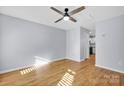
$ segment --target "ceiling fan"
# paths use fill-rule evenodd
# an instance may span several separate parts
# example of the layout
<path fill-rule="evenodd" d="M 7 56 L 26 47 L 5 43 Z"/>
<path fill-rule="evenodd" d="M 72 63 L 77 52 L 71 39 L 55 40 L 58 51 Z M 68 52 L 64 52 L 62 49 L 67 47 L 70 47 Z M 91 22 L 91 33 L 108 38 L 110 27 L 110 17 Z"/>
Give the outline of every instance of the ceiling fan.
<path fill-rule="evenodd" d="M 74 10 L 70 11 L 72 12 L 67 12 L 70 10 L 67 8 L 66 7 L 64 11 L 66 12 L 64 13 L 57 9 L 53 7 L 50 7 L 51 9 L 58 13 L 62 15 L 63 17 L 55 21 L 55 23 L 60 22 L 58 21 L 65 20 L 66 21 L 71 20 L 73 22 L 77 22 L 77 20 L 72 17 L 71 16 L 85 9 L 85 8 L 86 7 L 82 6 Z"/>

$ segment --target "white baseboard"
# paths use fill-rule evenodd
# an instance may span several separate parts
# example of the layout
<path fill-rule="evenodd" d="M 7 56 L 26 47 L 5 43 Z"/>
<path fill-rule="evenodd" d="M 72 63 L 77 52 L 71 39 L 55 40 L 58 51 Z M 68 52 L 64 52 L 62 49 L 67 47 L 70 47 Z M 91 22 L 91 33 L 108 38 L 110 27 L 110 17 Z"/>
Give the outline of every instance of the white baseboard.
<path fill-rule="evenodd" d="M 124 73 L 124 71 L 119 70 L 108 67 L 103 66 L 99 65 L 95 65 L 96 67 L 100 67 L 101 68 L 106 69 L 117 72 L 122 73 Z"/>
<path fill-rule="evenodd" d="M 33 65 L 34 64 L 30 65 L 19 67 L 7 70 L 0 71 L 0 74 L 2 74 L 14 71 L 26 68 L 33 66 Z"/>
<path fill-rule="evenodd" d="M 82 59 L 80 60 L 81 62 L 87 60 L 89 58 L 84 58 L 86 59 Z"/>
<path fill-rule="evenodd" d="M 35 64 L 32 64 L 24 66 L 11 69 L 7 70 L 0 71 L 0 74 L 2 74 L 14 71 L 26 68 L 33 66 Z M 66 59 L 67 58 L 57 58 L 59 59 L 54 59 L 49 62 L 53 62 Z"/>
<path fill-rule="evenodd" d="M 51 60 L 51 62 L 59 61 L 62 60 L 66 59 L 65 56 L 64 58 L 60 58 Z"/>
<path fill-rule="evenodd" d="M 65 58 L 73 61 L 80 62 L 84 61 L 89 58 L 78 60 L 73 59 L 71 58 Z"/>
<path fill-rule="evenodd" d="M 33 66 L 35 64 L 30 64 L 30 65 L 19 67 L 7 70 L 1 71 L 0 70 L 0 74 L 1 74 L 14 71 L 26 68 Z M 119 70 L 108 67 L 103 66 L 99 65 L 95 65 L 95 66 L 106 69 L 110 70 L 121 73 L 124 73 L 124 71 Z M 66 59 L 72 60 L 76 62 L 80 62 L 85 60 L 83 58 L 81 61 L 72 59 L 73 58 L 59 58 L 57 59 L 51 60 L 51 62 L 53 62 Z"/>
<path fill-rule="evenodd" d="M 71 60 L 77 62 L 82 62 L 80 60 L 76 60 L 72 58 L 67 58 L 65 59 Z"/>
<path fill-rule="evenodd" d="M 85 59 L 81 59 L 80 61 L 83 62 L 81 61 L 85 61 Z"/>

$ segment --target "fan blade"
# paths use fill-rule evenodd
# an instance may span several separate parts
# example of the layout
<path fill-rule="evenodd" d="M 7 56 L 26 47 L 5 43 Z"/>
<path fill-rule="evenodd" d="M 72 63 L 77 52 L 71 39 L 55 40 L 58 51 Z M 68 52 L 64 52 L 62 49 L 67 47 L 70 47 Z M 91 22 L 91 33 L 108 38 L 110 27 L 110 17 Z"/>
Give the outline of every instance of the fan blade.
<path fill-rule="evenodd" d="M 64 18 L 61 18 L 57 20 L 54 22 L 56 23 L 62 20 Z"/>
<path fill-rule="evenodd" d="M 71 21 L 76 22 L 78 21 L 72 17 L 69 17 Z"/>
<path fill-rule="evenodd" d="M 64 13 L 53 7 L 50 7 L 51 9 L 62 15 L 64 15 Z"/>
<path fill-rule="evenodd" d="M 72 10 L 69 14 L 69 15 L 73 15 L 85 9 L 85 8 L 86 7 L 82 6 L 78 8 L 74 10 Z"/>

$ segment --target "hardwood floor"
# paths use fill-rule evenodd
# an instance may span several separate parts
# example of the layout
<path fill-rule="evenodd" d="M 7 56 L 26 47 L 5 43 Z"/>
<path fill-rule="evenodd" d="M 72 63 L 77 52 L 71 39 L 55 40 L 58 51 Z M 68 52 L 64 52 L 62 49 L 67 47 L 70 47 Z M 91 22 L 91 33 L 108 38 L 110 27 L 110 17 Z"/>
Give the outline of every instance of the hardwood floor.
<path fill-rule="evenodd" d="M 119 73 L 104 69 L 96 67 L 95 66 L 95 56 L 91 56 L 88 60 L 81 62 L 80 63 L 69 60 L 63 60 L 56 62 L 54 62 L 38 66 L 34 66 L 29 68 L 19 70 L 8 73 L 2 74 L 0 76 L 0 85 L 11 85 L 15 86 L 19 85 L 24 86 L 49 86 L 70 86 L 68 85 L 77 86 L 85 86 L 89 85 L 93 86 L 97 86 L 101 85 L 104 86 L 108 85 L 111 86 L 118 85 L 116 86 L 123 85 L 124 85 L 124 74 Z"/>

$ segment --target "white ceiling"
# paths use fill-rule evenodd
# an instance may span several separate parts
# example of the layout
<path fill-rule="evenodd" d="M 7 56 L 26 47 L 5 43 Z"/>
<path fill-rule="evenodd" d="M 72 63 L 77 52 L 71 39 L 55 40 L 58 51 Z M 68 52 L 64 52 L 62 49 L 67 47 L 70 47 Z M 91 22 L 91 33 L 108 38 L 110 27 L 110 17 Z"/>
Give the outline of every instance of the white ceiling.
<path fill-rule="evenodd" d="M 80 26 L 84 27 L 92 31 L 95 31 L 95 24 L 96 22 L 111 18 L 124 14 L 124 6 L 86 6 L 86 9 L 78 13 L 73 16 L 77 21 L 78 22 L 74 23 L 70 21 L 65 21 L 61 20 L 63 21 L 56 23 L 53 22 L 62 17 L 61 15 L 52 10 L 51 10 L 49 6 L 0 6 L 0 13 L 15 17 L 20 18 L 31 21 L 51 26 L 62 29 L 67 30 L 73 29 Z M 80 6 L 54 6 L 58 9 L 62 11 L 64 11 L 64 8 L 68 7 L 70 11 Z"/>

